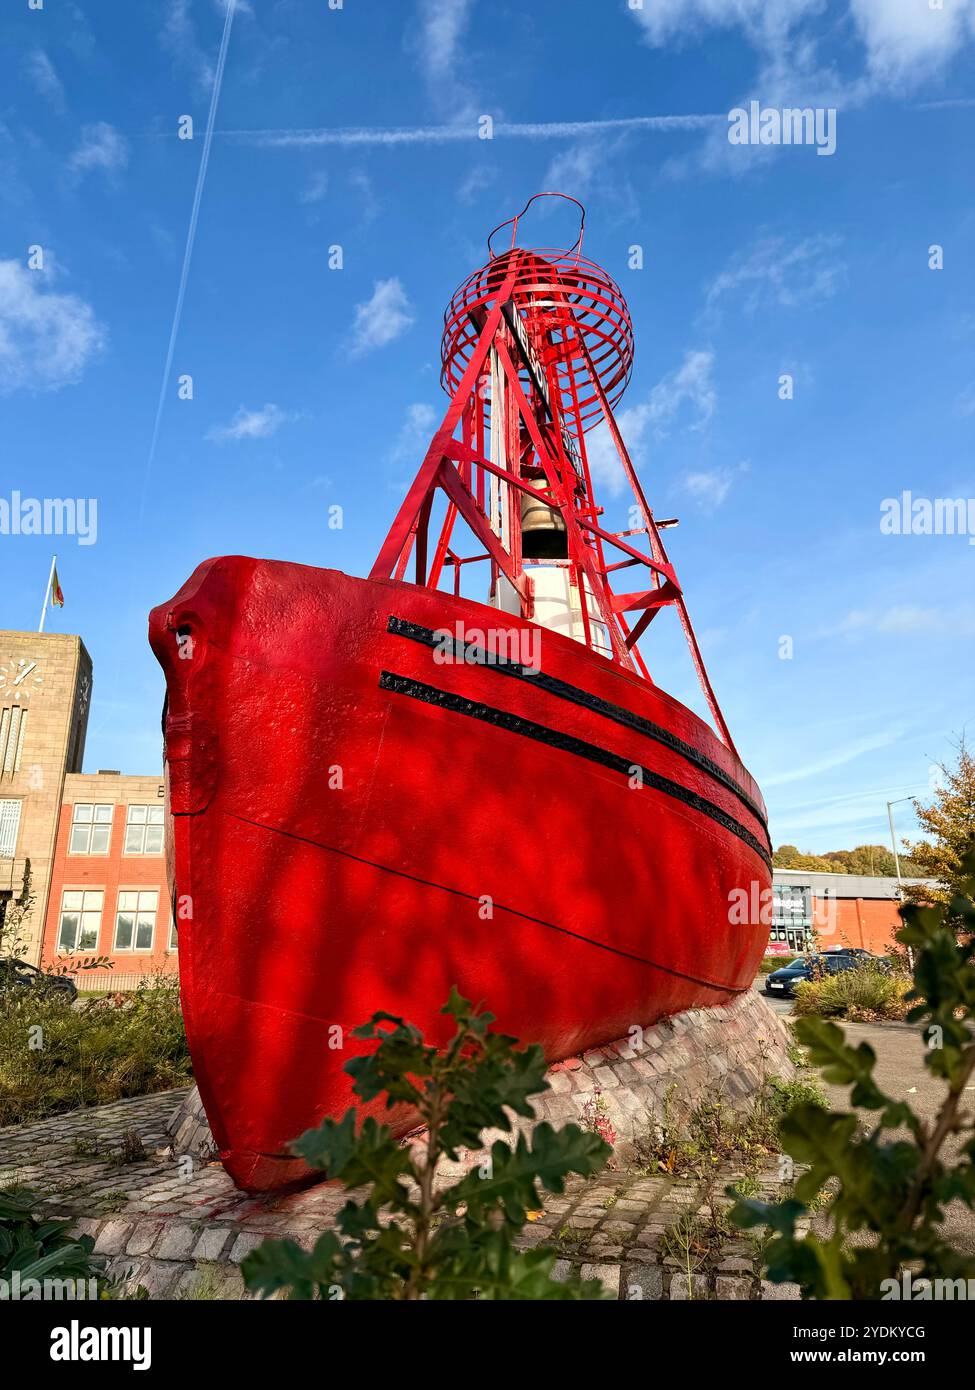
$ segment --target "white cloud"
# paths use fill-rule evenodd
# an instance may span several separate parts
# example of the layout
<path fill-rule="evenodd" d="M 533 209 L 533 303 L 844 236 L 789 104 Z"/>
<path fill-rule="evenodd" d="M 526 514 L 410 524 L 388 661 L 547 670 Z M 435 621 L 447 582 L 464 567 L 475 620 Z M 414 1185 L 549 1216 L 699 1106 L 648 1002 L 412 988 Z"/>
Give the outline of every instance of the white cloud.
<path fill-rule="evenodd" d="M 407 330 L 414 321 L 412 307 L 400 281 L 396 276 L 385 280 L 376 281 L 371 299 L 356 305 L 353 329 L 352 352 L 356 357 L 389 344 Z"/>
<path fill-rule="evenodd" d="M 199 88 L 208 91 L 213 85 L 214 69 L 199 43 L 193 21 L 190 16 L 191 0 L 169 0 L 160 37 L 164 48 L 169 51 L 181 66 L 192 73 Z"/>
<path fill-rule="evenodd" d="M 268 403 L 261 409 L 249 410 L 242 405 L 229 425 L 213 427 L 207 434 L 207 439 L 218 443 L 267 438 L 275 434 L 282 424 L 294 420 L 296 416 L 284 412 L 276 404 Z"/>
<path fill-rule="evenodd" d="M 699 38 L 711 28 L 739 28 L 760 56 L 760 66 L 752 95 L 760 95 L 765 104 L 775 104 L 776 94 L 792 87 L 794 99 L 800 95 L 795 84 L 809 85 L 810 80 L 833 85 L 844 93 L 848 102 L 859 102 L 892 87 L 913 88 L 947 65 L 975 33 L 975 0 L 945 0 L 943 8 L 935 8 L 926 0 L 847 0 L 847 15 L 864 52 L 865 70 L 845 82 L 820 70 L 816 55 L 818 35 L 813 24 L 817 17 L 826 18 L 821 34 L 832 32 L 826 0 L 657 0 L 632 13 L 653 46 Z"/>
<path fill-rule="evenodd" d="M 975 33 L 975 0 L 947 0 L 942 8 L 932 8 L 927 0 L 850 0 L 850 10 L 866 51 L 868 71 L 877 85 L 913 87 L 944 67 Z"/>
<path fill-rule="evenodd" d="M 417 465 L 428 447 L 435 429 L 441 418 L 428 403 L 415 403 L 407 406 L 406 417 L 388 457 L 394 462 L 412 461 Z"/>
<path fill-rule="evenodd" d="M 943 623 L 944 615 L 931 608 L 925 608 L 915 605 L 903 605 L 893 607 L 881 614 L 876 623 L 877 631 L 884 633 L 913 633 L 937 630 Z"/>
<path fill-rule="evenodd" d="M 596 133 L 587 135 L 558 154 L 551 162 L 541 180 L 542 188 L 565 192 L 584 201 L 598 201 L 605 217 L 609 212 L 617 219 L 634 219 L 638 214 L 637 198 L 632 184 L 625 174 L 625 161 L 616 161 L 615 157 L 627 143 L 627 133 L 621 133 L 614 138 Z M 555 211 L 557 205 L 545 200 L 533 206 L 533 211 L 543 216 Z"/>
<path fill-rule="evenodd" d="M 7 393 L 22 388 L 37 391 L 55 390 L 78 381 L 90 361 L 104 346 L 106 333 L 90 306 L 77 295 L 53 292 L 50 287 L 51 272 L 30 271 L 16 260 L 0 261 L 0 391 Z"/>
<path fill-rule="evenodd" d="M 821 635 L 857 637 L 867 634 L 879 634 L 897 636 L 924 634 L 931 636 L 950 634 L 955 637 L 966 637 L 975 633 L 975 611 L 969 603 L 948 608 L 933 608 L 911 603 L 904 603 L 877 610 L 860 609 L 852 610 L 836 625 L 825 629 Z"/>
<path fill-rule="evenodd" d="M 360 198 L 359 209 L 360 215 L 364 223 L 373 221 L 381 209 L 381 201 L 376 192 L 373 181 L 369 174 L 361 169 L 355 169 L 349 175 L 349 184 L 356 191 Z"/>
<path fill-rule="evenodd" d="M 750 313 L 764 307 L 775 306 L 786 308 L 800 307 L 832 296 L 841 283 L 846 267 L 837 254 L 840 238 L 827 234 L 818 234 L 794 243 L 780 237 L 766 237 L 751 250 L 734 257 L 708 288 L 706 298 L 707 309 L 717 313 L 724 295 L 744 293 L 744 309 Z"/>
<path fill-rule="evenodd" d="M 699 35 L 709 27 L 741 27 L 755 44 L 774 48 L 802 18 L 823 8 L 823 0 L 653 0 L 651 5 L 632 11 L 634 18 L 644 27 L 648 41 L 655 46 L 661 46 L 674 36 L 680 39 Z"/>
<path fill-rule="evenodd" d="M 467 206 L 472 205 L 476 199 L 496 180 L 498 171 L 494 164 L 474 163 L 469 169 L 457 190 L 458 201 Z"/>
<path fill-rule="evenodd" d="M 682 418 L 687 429 L 704 430 L 713 415 L 717 404 L 717 394 L 712 381 L 714 354 L 709 350 L 687 350 L 680 366 L 664 377 L 655 385 L 646 401 L 618 412 L 616 416 L 617 424 L 631 459 L 638 462 L 650 432 L 658 440 L 666 437 L 669 427 Z M 587 456 L 594 481 L 611 495 L 620 495 L 626 482 L 612 438 L 605 424 L 599 424 L 587 438 Z"/>
<path fill-rule="evenodd" d="M 460 59 L 460 43 L 470 18 L 473 0 L 421 0 L 419 15 L 420 19 L 422 52 L 426 69 L 432 78 L 441 78 L 449 75 Z"/>
<path fill-rule="evenodd" d="M 328 187 L 328 175 L 324 172 L 318 172 L 309 179 L 301 195 L 301 203 L 312 204 L 322 201 L 326 196 Z"/>
<path fill-rule="evenodd" d="M 37 49 L 28 57 L 26 66 L 28 76 L 37 91 L 51 102 L 55 109 L 60 110 L 64 105 L 64 88 L 51 60 L 43 50 Z"/>
<path fill-rule="evenodd" d="M 738 473 L 747 470 L 743 465 L 737 469 L 723 468 L 703 471 L 691 472 L 684 477 L 683 483 L 686 490 L 706 511 L 714 511 L 725 501 Z"/>
<path fill-rule="evenodd" d="M 124 168 L 128 161 L 128 144 L 114 127 L 105 121 L 82 126 L 81 142 L 69 161 L 69 169 L 80 175 L 100 169 L 111 176 Z"/>
<path fill-rule="evenodd" d="M 770 787 L 807 779 L 856 760 L 865 754 L 894 744 L 903 736 L 902 728 L 889 728 L 828 752 L 812 762 L 774 775 L 763 778 L 763 787 Z"/>
<path fill-rule="evenodd" d="M 418 53 L 430 94 L 436 106 L 456 119 L 470 119 L 476 114 L 471 90 L 461 77 L 464 65 L 464 39 L 473 9 L 473 0 L 420 0 L 418 9 L 419 29 L 411 45 Z"/>
<path fill-rule="evenodd" d="M 696 430 L 704 429 L 716 409 L 717 397 L 712 380 L 714 353 L 709 350 L 691 350 L 686 352 L 681 366 L 657 383 L 653 389 L 646 407 L 649 420 L 656 425 L 670 424 L 685 404 L 690 406 L 693 417 L 689 427 Z"/>

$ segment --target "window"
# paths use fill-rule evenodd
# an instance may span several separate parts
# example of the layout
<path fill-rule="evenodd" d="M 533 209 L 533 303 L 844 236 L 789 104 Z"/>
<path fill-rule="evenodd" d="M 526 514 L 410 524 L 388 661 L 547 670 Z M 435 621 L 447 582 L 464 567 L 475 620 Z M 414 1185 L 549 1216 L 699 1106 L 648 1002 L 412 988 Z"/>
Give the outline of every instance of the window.
<path fill-rule="evenodd" d="M 28 711 L 18 704 L 3 709 L 0 713 L 0 775 L 11 776 L 20 770 L 27 721 Z"/>
<path fill-rule="evenodd" d="M 0 800 L 0 859 L 14 859 L 16 849 L 22 803 L 18 800 Z"/>
<path fill-rule="evenodd" d="M 802 928 L 811 925 L 811 891 L 807 886 L 776 884 L 773 887 L 773 924 L 779 928 Z"/>
<path fill-rule="evenodd" d="M 158 890 L 125 890 L 119 892 L 115 929 L 114 948 L 116 952 L 133 950 L 149 952 L 152 948 L 158 901 Z"/>
<path fill-rule="evenodd" d="M 69 848 L 69 854 L 80 854 L 103 855 L 108 853 L 114 808 L 112 804 L 85 804 L 79 803 L 74 806 Z"/>
<path fill-rule="evenodd" d="M 174 951 L 178 950 L 178 936 L 176 923 L 174 919 L 171 919 L 169 937 L 169 950 Z"/>
<path fill-rule="evenodd" d="M 61 955 L 97 951 L 98 940 L 104 896 L 103 890 L 66 890 L 63 895 L 58 938 L 58 950 Z"/>
<path fill-rule="evenodd" d="M 162 806 L 130 805 L 127 812 L 124 852 L 127 855 L 160 855 L 163 850 L 163 820 L 164 812 Z"/>

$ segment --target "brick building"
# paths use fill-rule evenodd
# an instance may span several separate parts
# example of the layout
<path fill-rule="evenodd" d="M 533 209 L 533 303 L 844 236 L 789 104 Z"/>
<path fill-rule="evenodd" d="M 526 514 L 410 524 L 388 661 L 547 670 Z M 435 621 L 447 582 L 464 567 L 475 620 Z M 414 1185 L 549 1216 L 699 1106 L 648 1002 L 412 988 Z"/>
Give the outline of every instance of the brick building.
<path fill-rule="evenodd" d="M 874 954 L 885 954 L 894 944 L 894 934 L 901 925 L 898 910 L 900 899 L 898 879 L 891 877 L 854 875 L 775 868 L 773 872 L 773 922 L 770 934 L 769 953 L 792 957 L 801 950 L 813 932 L 822 947 L 845 946 L 865 949 Z M 930 880 L 904 879 L 903 883 L 930 884 Z"/>
<path fill-rule="evenodd" d="M 110 957 L 113 969 L 84 974 L 82 987 L 131 987 L 143 976 L 177 970 L 176 944 L 166 879 L 163 820 L 164 790 L 161 776 L 124 776 L 117 772 L 82 773 L 92 685 L 92 662 L 79 636 L 0 631 L 0 922 L 22 896 L 28 863 L 33 906 L 21 925 L 21 955 L 34 964 L 98 955 Z"/>

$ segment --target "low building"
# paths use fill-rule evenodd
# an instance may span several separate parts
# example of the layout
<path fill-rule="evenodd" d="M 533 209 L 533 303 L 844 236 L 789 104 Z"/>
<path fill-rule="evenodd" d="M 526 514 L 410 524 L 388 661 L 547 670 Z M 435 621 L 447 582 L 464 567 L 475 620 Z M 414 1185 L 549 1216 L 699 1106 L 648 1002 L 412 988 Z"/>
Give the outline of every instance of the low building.
<path fill-rule="evenodd" d="M 878 955 L 884 954 L 895 945 L 894 935 L 901 925 L 898 910 L 901 902 L 900 885 L 897 878 L 774 868 L 772 920 L 768 953 L 793 957 L 815 938 L 822 947 L 845 946 L 866 950 Z M 911 878 L 901 880 L 901 884 L 920 884 L 934 886 L 930 880 Z"/>
<path fill-rule="evenodd" d="M 177 971 L 177 958 L 165 864 L 163 814 L 164 792 L 161 774 L 126 777 L 117 772 L 81 773 L 92 691 L 92 662 L 79 636 L 0 630 L 0 924 L 8 926 L 3 945 L 33 964 L 62 962 L 71 966 L 86 956 L 106 955 L 114 968 L 87 973 L 78 980 L 82 988 L 131 987 L 143 976 Z M 24 894 L 29 894 L 30 910 L 23 914 Z M 9 928 L 20 917 L 15 933 Z"/>
<path fill-rule="evenodd" d="M 103 771 L 66 776 L 58 826 L 41 964 L 46 965 L 92 956 L 107 958 L 107 965 L 78 975 L 80 988 L 132 988 L 143 978 L 177 971 L 176 936 L 166 878 L 164 839 L 164 786 L 162 779 Z"/>

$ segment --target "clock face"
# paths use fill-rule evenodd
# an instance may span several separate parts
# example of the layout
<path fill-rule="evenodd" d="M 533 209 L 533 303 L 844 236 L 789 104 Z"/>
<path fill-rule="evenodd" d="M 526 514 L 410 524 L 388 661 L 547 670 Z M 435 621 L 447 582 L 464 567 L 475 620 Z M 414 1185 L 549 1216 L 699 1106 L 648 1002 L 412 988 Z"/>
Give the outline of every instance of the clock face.
<path fill-rule="evenodd" d="M 43 678 L 36 660 L 29 658 L 11 658 L 0 670 L 0 700 L 9 700 L 25 703 L 29 702 L 31 695 L 40 693 L 43 683 Z"/>

